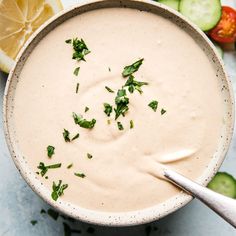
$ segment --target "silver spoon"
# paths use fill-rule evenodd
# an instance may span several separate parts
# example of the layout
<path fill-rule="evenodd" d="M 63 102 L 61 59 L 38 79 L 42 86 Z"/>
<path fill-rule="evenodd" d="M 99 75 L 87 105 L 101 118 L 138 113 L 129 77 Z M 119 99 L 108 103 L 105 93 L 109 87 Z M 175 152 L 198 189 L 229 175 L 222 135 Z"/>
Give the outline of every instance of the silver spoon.
<path fill-rule="evenodd" d="M 214 211 L 229 223 L 235 228 L 236 228 L 236 200 L 234 200 L 230 198 L 217 193 L 192 181 L 181 175 L 169 169 L 165 169 L 164 172 L 164 176 L 168 179 L 173 183 L 201 201 L 210 208 Z"/>

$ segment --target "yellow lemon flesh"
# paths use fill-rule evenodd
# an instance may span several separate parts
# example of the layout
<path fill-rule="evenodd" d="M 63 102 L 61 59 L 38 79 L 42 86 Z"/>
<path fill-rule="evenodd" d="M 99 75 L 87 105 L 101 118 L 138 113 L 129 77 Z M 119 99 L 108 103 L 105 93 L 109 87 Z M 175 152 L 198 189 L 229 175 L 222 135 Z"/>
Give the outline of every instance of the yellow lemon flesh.
<path fill-rule="evenodd" d="M 8 73 L 14 64 L 14 60 L 25 42 L 34 31 L 48 19 L 56 13 L 63 9 L 60 0 L 0 0 L 0 70 Z"/>

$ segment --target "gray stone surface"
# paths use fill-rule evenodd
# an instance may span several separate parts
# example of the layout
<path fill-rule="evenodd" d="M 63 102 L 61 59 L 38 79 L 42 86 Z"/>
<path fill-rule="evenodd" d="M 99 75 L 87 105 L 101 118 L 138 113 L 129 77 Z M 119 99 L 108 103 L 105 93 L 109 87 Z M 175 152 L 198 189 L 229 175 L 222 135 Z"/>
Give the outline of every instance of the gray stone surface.
<path fill-rule="evenodd" d="M 5 141 L 2 126 L 1 124 L 0 129 L 0 208 L 0 236 L 56 236 L 64 235 L 63 230 L 63 221 L 61 217 L 56 221 L 46 215 L 39 214 L 42 208 L 46 210 L 50 207 L 40 199 L 26 184 L 16 169 L 10 157 Z M 236 235 L 235 231 L 231 226 L 226 223 L 214 213 L 195 199 L 190 204 L 173 214 L 157 222 L 148 225 L 152 227 L 151 236 L 206 236 L 227 236 Z M 146 226 L 142 226 L 123 228 L 112 228 L 91 226 L 95 228 L 95 236 L 140 236 L 149 235 L 145 232 Z M 234 136 L 229 152 L 221 170 L 226 171 L 236 176 L 236 136 Z M 225 62 L 227 70 L 233 83 L 235 94 L 236 92 L 236 53 L 225 53 Z M 87 230 L 90 225 L 81 222 L 69 223 L 73 228 L 80 229 L 83 233 L 79 235 L 90 235 Z M 0 109 L 2 109 L 2 101 L 6 78 L 0 74 L 0 105 Z M 65 7 L 77 2 L 74 0 L 64 0 L 63 2 Z M 35 226 L 31 226 L 30 220 L 37 220 L 38 222 Z M 232 5 L 236 7 L 236 3 L 231 1 Z M 2 115 L 0 115 L 0 121 L 2 125 Z M 228 3 L 230 1 L 223 1 Z"/>

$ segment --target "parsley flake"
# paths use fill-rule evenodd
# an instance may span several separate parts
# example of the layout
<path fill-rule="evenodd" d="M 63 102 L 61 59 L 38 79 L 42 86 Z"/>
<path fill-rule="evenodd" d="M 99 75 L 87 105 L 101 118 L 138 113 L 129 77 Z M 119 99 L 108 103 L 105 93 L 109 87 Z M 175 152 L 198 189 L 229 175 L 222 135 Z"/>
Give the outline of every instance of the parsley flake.
<path fill-rule="evenodd" d="M 105 86 L 105 88 L 108 92 L 113 93 L 115 92 L 110 88 L 107 86 Z"/>
<path fill-rule="evenodd" d="M 78 82 L 76 85 L 76 93 L 78 93 L 80 84 Z"/>
<path fill-rule="evenodd" d="M 85 114 L 88 110 L 89 112 L 89 109 L 86 105 L 85 110 Z"/>
<path fill-rule="evenodd" d="M 63 195 L 65 189 L 68 188 L 68 184 L 62 184 L 62 180 L 59 180 L 58 186 L 54 181 L 52 187 L 52 192 L 51 196 L 54 201 L 58 201 L 57 200 L 61 195 Z"/>
<path fill-rule="evenodd" d="M 120 115 L 125 116 L 125 114 L 129 109 L 128 105 L 129 103 L 129 99 L 126 95 L 126 91 L 125 89 L 122 89 L 118 90 L 116 98 L 115 97 L 116 108 L 114 108 L 115 114 L 115 119 L 119 119 L 118 118 Z"/>
<path fill-rule="evenodd" d="M 85 61 L 85 56 L 90 53 L 90 51 L 87 46 L 83 39 L 74 38 L 73 40 L 67 40 L 66 44 L 67 43 L 72 44 L 74 52 L 72 58 L 73 59 L 78 61 L 82 60 Z"/>
<path fill-rule="evenodd" d="M 68 165 L 67 168 L 68 169 L 72 168 L 73 164 L 74 163 L 72 163 Z"/>
<path fill-rule="evenodd" d="M 60 214 L 56 211 L 50 208 L 47 210 L 47 213 L 50 217 L 56 221 L 58 219 L 59 215 Z"/>
<path fill-rule="evenodd" d="M 91 129 L 95 126 L 96 122 L 96 121 L 97 120 L 93 119 L 90 121 L 89 121 L 85 119 L 84 119 L 82 115 L 78 115 L 75 113 L 73 113 L 73 118 L 76 125 L 77 123 L 80 127 L 84 128 Z"/>
<path fill-rule="evenodd" d="M 83 173 L 74 173 L 74 175 L 81 178 L 85 178 L 87 176 Z"/>
<path fill-rule="evenodd" d="M 68 130 L 64 129 L 63 135 L 65 142 L 70 142 L 78 138 L 79 138 L 80 134 L 78 132 L 71 140 L 70 137 L 70 132 Z"/>
<path fill-rule="evenodd" d="M 64 129 L 63 135 L 65 142 L 70 142 L 71 141 L 69 135 L 70 137 L 70 132 L 68 130 Z"/>
<path fill-rule="evenodd" d="M 80 134 L 78 133 L 70 140 L 72 141 L 78 138 L 79 138 Z"/>
<path fill-rule="evenodd" d="M 158 107 L 158 102 L 155 100 L 154 100 L 148 104 L 149 107 L 153 109 L 153 110 L 155 113 Z"/>
<path fill-rule="evenodd" d="M 88 159 L 92 159 L 93 156 L 91 154 L 87 153 L 87 157 Z"/>
<path fill-rule="evenodd" d="M 124 128 L 121 122 L 117 122 L 118 129 L 120 130 L 124 130 Z"/>
<path fill-rule="evenodd" d="M 134 124 L 133 120 L 130 120 L 130 129 L 133 129 L 134 128 Z"/>
<path fill-rule="evenodd" d="M 34 226 L 35 225 L 39 222 L 35 220 L 32 220 L 30 223 Z"/>
<path fill-rule="evenodd" d="M 164 115 L 167 111 L 166 110 L 162 108 L 161 111 L 161 115 Z"/>
<path fill-rule="evenodd" d="M 131 75 L 135 72 L 138 71 L 139 68 L 142 64 L 144 59 L 141 59 L 137 61 L 130 65 L 125 67 L 122 73 L 122 75 L 123 77 L 127 77 Z"/>
<path fill-rule="evenodd" d="M 43 209 L 41 209 L 40 213 L 43 214 L 45 214 L 47 212 Z"/>
<path fill-rule="evenodd" d="M 102 104 L 104 105 L 104 112 L 109 118 L 111 113 L 112 113 L 113 109 L 111 105 L 107 103 Z"/>
<path fill-rule="evenodd" d="M 72 40 L 71 39 L 67 39 L 65 42 L 68 44 L 71 44 Z"/>
<path fill-rule="evenodd" d="M 54 147 L 50 145 L 47 147 L 47 154 L 50 159 L 55 153 L 55 147 Z"/>
<path fill-rule="evenodd" d="M 61 163 L 50 165 L 46 166 L 43 162 L 40 162 L 38 167 L 37 168 L 42 171 L 40 173 L 42 177 L 47 173 L 49 169 L 54 169 L 59 168 L 61 167 Z"/>
<path fill-rule="evenodd" d="M 74 71 L 74 75 L 77 76 L 78 76 L 80 69 L 80 67 L 77 67 Z"/>
<path fill-rule="evenodd" d="M 124 86 L 124 87 L 128 87 L 129 92 L 132 93 L 135 91 L 133 90 L 137 90 L 141 95 L 143 91 L 142 91 L 141 87 L 145 85 L 149 85 L 148 84 L 147 82 L 141 82 L 134 80 L 134 76 L 132 75 L 130 75 L 127 81 Z"/>

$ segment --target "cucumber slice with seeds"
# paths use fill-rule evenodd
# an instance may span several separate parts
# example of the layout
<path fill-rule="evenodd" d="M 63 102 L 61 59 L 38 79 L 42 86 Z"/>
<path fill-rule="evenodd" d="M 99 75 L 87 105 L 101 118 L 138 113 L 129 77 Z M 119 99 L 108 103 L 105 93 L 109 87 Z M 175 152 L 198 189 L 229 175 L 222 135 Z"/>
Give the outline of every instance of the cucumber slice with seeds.
<path fill-rule="evenodd" d="M 179 10 L 179 6 L 180 0 L 159 0 L 159 2 L 163 4 L 168 6 L 177 11 Z"/>
<path fill-rule="evenodd" d="M 208 185 L 207 187 L 214 191 L 229 197 L 234 198 L 236 197 L 236 181 L 233 176 L 230 175 L 224 172 L 218 172 L 212 180 Z"/>
<path fill-rule="evenodd" d="M 221 17 L 221 4 L 220 0 L 181 0 L 180 2 L 179 11 L 202 29 L 203 31 L 207 31 L 215 27 Z"/>

